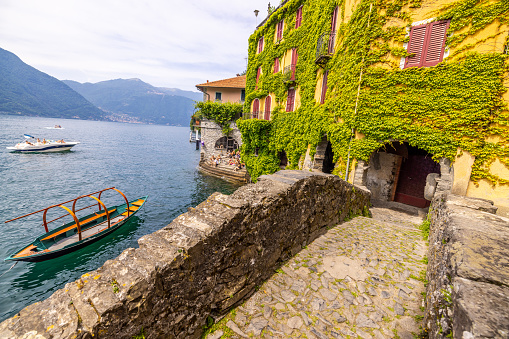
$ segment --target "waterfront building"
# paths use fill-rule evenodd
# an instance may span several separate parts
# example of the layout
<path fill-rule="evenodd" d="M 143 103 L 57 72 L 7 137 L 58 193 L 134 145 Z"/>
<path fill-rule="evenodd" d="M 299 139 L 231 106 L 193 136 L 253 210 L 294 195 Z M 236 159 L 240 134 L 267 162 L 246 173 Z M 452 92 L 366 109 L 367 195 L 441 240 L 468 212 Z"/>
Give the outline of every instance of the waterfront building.
<path fill-rule="evenodd" d="M 450 192 L 459 195 L 493 200 L 503 216 L 509 213 L 509 150 L 507 70 L 509 4 L 503 1 L 441 0 L 382 0 L 286 0 L 270 13 L 249 38 L 249 54 L 246 85 L 245 114 L 252 119 L 237 122 L 243 138 L 243 157 L 253 178 L 285 167 L 314 170 L 337 174 L 356 184 L 370 188 L 374 199 L 398 202 L 424 208 L 437 192 Z"/>
<path fill-rule="evenodd" d="M 196 85 L 197 89 L 203 93 L 203 101 L 228 102 L 234 102 L 243 103 L 245 100 L 245 91 L 246 75 L 237 75 L 236 77 L 220 80 L 209 82 L 204 83 Z"/>

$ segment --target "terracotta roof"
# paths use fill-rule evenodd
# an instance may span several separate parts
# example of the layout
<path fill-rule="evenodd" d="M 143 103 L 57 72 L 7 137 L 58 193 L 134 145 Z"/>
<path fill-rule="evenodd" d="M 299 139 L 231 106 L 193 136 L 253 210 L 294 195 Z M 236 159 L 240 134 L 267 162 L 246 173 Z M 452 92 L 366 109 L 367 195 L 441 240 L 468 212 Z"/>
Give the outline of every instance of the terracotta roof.
<path fill-rule="evenodd" d="M 201 84 L 196 85 L 196 87 L 208 87 L 229 88 L 245 88 L 246 82 L 246 77 L 244 74 L 243 76 L 239 76 L 232 78 L 227 79 L 208 82 Z"/>

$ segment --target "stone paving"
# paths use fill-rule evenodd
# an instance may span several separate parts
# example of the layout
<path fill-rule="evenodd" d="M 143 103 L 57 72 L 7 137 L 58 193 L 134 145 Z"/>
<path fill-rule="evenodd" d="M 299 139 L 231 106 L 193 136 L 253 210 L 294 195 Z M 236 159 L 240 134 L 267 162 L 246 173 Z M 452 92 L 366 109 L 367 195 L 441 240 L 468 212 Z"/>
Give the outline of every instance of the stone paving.
<path fill-rule="evenodd" d="M 424 283 L 420 278 L 427 265 L 423 261 L 427 248 L 417 227 L 422 222 L 420 218 L 382 208 L 371 208 L 373 218 L 357 217 L 333 228 L 304 249 L 282 267 L 247 301 L 225 317 L 215 331 L 207 335 L 206 339 L 260 337 L 266 338 L 412 338 L 419 333 L 422 322 Z"/>

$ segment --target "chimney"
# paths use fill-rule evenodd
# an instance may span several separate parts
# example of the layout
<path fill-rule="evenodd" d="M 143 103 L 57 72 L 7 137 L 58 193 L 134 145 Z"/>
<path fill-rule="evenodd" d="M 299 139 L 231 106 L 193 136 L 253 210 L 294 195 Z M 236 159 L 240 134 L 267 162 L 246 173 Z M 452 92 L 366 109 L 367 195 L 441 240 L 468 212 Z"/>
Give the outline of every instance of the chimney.
<path fill-rule="evenodd" d="M 207 80 L 207 84 L 209 81 L 210 80 Z"/>

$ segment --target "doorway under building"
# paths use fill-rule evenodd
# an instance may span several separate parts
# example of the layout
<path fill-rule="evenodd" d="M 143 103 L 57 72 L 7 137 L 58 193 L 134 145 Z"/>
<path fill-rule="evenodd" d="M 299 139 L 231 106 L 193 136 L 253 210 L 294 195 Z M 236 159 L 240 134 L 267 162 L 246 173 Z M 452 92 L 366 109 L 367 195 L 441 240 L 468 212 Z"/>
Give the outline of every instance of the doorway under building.
<path fill-rule="evenodd" d="M 407 143 L 394 142 L 380 149 L 372 154 L 369 161 L 369 166 L 366 166 L 365 179 L 365 186 L 371 191 L 373 200 L 389 201 L 393 201 L 421 208 L 429 207 L 430 203 L 424 196 L 426 184 L 426 180 L 429 174 L 434 173 L 440 174 L 440 164 L 434 161 L 431 154 L 416 147 L 411 146 Z"/>
<path fill-rule="evenodd" d="M 314 164 L 313 169 L 321 171 L 321 172 L 331 174 L 335 167 L 334 158 L 334 154 L 332 150 L 332 146 L 326 135 L 322 139 L 322 141 L 318 144 L 316 148 L 316 152 L 314 158 Z"/>

